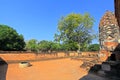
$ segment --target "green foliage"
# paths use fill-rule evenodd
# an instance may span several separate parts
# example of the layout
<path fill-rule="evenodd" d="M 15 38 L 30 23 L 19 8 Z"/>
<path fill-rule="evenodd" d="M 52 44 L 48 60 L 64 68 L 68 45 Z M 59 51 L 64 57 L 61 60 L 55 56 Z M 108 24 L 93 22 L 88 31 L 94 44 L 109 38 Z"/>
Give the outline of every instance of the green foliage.
<path fill-rule="evenodd" d="M 44 40 L 43 40 L 39 42 L 38 45 L 38 49 L 41 51 L 46 51 L 50 50 L 51 46 L 51 42 Z"/>
<path fill-rule="evenodd" d="M 37 40 L 33 39 L 32 39 L 26 42 L 26 50 L 33 51 L 37 51 L 38 49 Z"/>
<path fill-rule="evenodd" d="M 68 42 L 68 43 L 72 41 L 73 42 L 77 43 L 78 47 L 78 50 L 83 49 L 86 47 L 87 47 L 88 44 L 91 43 L 92 39 L 96 37 L 92 34 L 93 29 L 92 31 L 93 22 L 94 24 L 94 19 L 87 13 L 83 15 L 79 14 L 71 13 L 73 14 L 70 14 L 64 17 L 62 17 L 58 23 L 58 34 L 55 34 L 55 41 L 62 41 L 64 44 L 64 42 Z"/>
<path fill-rule="evenodd" d="M 66 51 L 77 51 L 78 49 L 77 43 L 76 42 L 68 41 L 70 42 L 65 42 L 62 44 L 61 45 L 61 50 Z"/>
<path fill-rule="evenodd" d="M 55 42 L 51 42 L 51 51 L 57 51 L 61 50 L 61 45 L 60 44 Z"/>
<path fill-rule="evenodd" d="M 100 47 L 100 45 L 98 44 L 92 44 L 88 47 L 88 51 L 99 51 Z"/>
<path fill-rule="evenodd" d="M 77 43 L 75 42 L 70 41 L 72 42 L 66 42 L 62 44 L 56 42 L 44 40 L 40 41 L 34 40 L 36 39 L 32 39 L 26 42 L 26 50 L 36 52 L 47 52 L 51 51 L 49 52 L 56 51 L 70 51 L 68 50 L 72 51 L 76 51 L 78 48 Z"/>
<path fill-rule="evenodd" d="M 38 41 L 34 39 L 32 39 L 26 42 L 26 50 L 32 51 L 35 52 L 40 52 L 38 51 L 42 52 L 46 52 L 51 51 L 49 52 L 56 51 L 77 51 L 78 50 L 78 46 L 77 42 L 69 41 L 70 42 L 67 41 L 61 44 L 56 42 L 48 41 L 46 40 Z M 89 45 L 85 43 L 81 44 L 82 48 L 81 46 L 81 51 L 98 51 L 99 49 L 99 44 L 93 44 Z"/>
<path fill-rule="evenodd" d="M 19 50 L 23 50 L 25 46 L 25 44 L 23 36 L 18 34 L 19 33 L 15 32 L 17 31 L 12 28 L 6 25 L 0 25 L 0 50 L 10 51 L 13 50 L 18 51 Z"/>
<path fill-rule="evenodd" d="M 59 43 L 54 42 L 50 41 L 43 40 L 39 42 L 38 45 L 39 47 L 38 48 L 39 50 L 44 52 L 49 51 L 57 51 L 61 49 L 61 47 Z"/>

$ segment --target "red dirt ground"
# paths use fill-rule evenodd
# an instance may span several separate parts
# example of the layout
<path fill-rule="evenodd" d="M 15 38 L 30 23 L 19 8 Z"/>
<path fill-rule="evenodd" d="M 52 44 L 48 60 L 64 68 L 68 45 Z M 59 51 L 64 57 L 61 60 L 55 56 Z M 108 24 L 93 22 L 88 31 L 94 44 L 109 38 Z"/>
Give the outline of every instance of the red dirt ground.
<path fill-rule="evenodd" d="M 80 68 L 80 66 L 82 63 L 82 61 L 72 60 L 68 58 L 66 59 L 50 60 L 45 61 L 31 62 L 29 62 L 33 65 L 32 66 L 25 68 L 21 68 L 19 67 L 19 63 L 11 64 L 8 65 L 7 73 L 6 76 L 6 80 L 78 80 L 84 76 L 87 75 L 87 72 L 83 69 Z"/>

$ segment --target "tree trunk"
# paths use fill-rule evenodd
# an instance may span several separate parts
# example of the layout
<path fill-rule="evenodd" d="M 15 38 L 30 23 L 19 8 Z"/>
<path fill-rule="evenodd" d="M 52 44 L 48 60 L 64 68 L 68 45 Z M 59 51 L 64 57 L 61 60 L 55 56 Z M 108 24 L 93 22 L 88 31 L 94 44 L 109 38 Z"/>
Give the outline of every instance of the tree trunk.
<path fill-rule="evenodd" d="M 77 43 L 78 48 L 77 52 L 80 53 L 80 47 L 81 49 L 80 44 L 79 42 L 78 45 Z"/>

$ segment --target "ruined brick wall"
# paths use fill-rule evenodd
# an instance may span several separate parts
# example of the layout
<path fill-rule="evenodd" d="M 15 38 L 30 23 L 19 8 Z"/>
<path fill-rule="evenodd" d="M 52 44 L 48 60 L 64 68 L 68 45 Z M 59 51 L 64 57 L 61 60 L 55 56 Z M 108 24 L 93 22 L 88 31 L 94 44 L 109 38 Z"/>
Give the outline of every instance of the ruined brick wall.
<path fill-rule="evenodd" d="M 100 50 L 99 54 L 98 55 L 101 61 L 105 61 L 109 60 L 109 58 L 111 54 L 109 51 L 105 50 Z"/>
<path fill-rule="evenodd" d="M 78 53 L 76 52 L 69 52 L 68 55 L 64 52 L 59 52 L 53 53 L 47 54 L 49 53 L 42 53 L 38 54 L 34 53 L 27 53 L 23 52 L 25 53 L 21 53 L 15 52 L 17 53 L 13 52 L 15 53 L 0 53 L 0 57 L 6 61 L 14 61 L 27 60 L 35 60 L 40 59 L 44 59 L 48 58 L 46 59 L 50 58 L 48 59 L 52 58 L 50 59 L 55 58 L 68 57 L 74 57 L 78 56 Z M 81 53 L 85 56 L 89 56 L 87 55 L 93 56 L 98 54 L 98 52 L 83 52 Z"/>
<path fill-rule="evenodd" d="M 100 21 L 99 28 L 99 38 L 102 51 L 103 50 L 114 51 L 114 50 L 118 44 L 119 34 L 119 28 L 117 20 L 113 12 L 107 11 L 103 16 Z"/>
<path fill-rule="evenodd" d="M 107 59 L 112 55 L 110 54 L 115 54 L 117 56 L 116 59 L 116 60 L 120 60 L 120 56 L 118 56 L 120 52 L 119 53 L 120 49 L 120 38 L 119 40 L 120 36 L 120 0 L 114 0 L 114 3 L 115 13 L 113 13 L 109 11 L 107 11 L 101 19 L 100 21 L 99 28 L 99 39 L 101 48 L 100 51 L 100 57 L 102 61 L 103 59 L 103 61 Z M 108 52 L 113 51 L 110 53 Z"/>
<path fill-rule="evenodd" d="M 0 57 L 6 61 L 10 61 L 13 60 L 11 61 L 22 60 L 34 60 L 36 57 L 37 56 L 33 53 L 4 53 L 2 54 L 1 52 Z"/>

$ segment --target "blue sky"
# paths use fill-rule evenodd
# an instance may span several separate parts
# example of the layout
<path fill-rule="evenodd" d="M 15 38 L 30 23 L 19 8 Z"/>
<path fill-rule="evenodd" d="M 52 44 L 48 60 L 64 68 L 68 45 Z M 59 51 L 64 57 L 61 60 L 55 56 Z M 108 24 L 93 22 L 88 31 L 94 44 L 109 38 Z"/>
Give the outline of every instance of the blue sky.
<path fill-rule="evenodd" d="M 107 10 L 114 11 L 114 0 L 0 0 L 0 24 L 5 24 L 10 26 L 14 28 L 19 34 L 23 34 L 26 41 L 27 40 L 31 39 L 44 40 L 54 40 L 54 35 L 57 31 L 57 24 L 61 16 L 65 16 L 69 14 L 75 12 L 73 13 L 78 13 L 83 14 L 87 12 L 91 14 L 90 15 L 94 17 L 95 21 L 94 28 L 95 31 L 98 31 L 99 22 L 101 18 L 105 12 Z"/>

